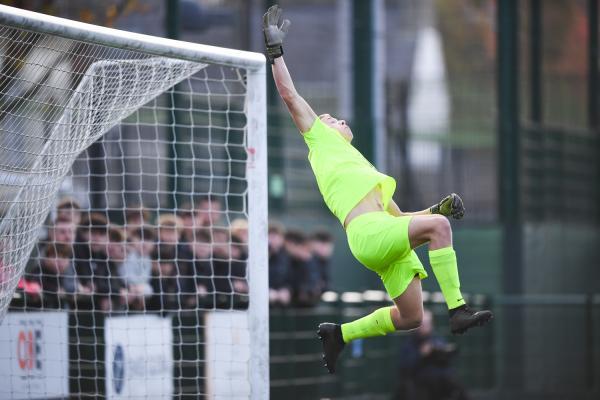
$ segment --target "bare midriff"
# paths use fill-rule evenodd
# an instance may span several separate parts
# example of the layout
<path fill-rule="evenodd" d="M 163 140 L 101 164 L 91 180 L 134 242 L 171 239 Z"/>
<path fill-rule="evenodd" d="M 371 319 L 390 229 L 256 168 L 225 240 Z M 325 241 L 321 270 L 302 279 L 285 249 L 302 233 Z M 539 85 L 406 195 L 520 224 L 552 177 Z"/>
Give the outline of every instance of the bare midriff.
<path fill-rule="evenodd" d="M 345 219 L 344 224 L 345 229 L 353 219 L 361 215 L 366 213 L 380 211 L 384 211 L 382 199 L 382 195 L 380 187 L 378 185 L 365 196 L 348 214 Z"/>

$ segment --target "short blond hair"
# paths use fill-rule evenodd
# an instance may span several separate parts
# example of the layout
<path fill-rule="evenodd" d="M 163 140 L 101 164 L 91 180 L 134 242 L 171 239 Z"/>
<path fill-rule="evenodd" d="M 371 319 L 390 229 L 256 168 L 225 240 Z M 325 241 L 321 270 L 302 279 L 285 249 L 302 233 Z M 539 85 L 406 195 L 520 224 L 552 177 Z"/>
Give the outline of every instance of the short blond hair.
<path fill-rule="evenodd" d="M 241 230 L 248 230 L 248 221 L 244 218 L 238 218 L 234 220 L 233 220 L 230 226 L 231 234 L 235 234 Z"/>
<path fill-rule="evenodd" d="M 133 205 L 128 207 L 125 211 L 125 220 L 128 221 L 132 219 L 132 218 L 141 217 L 144 222 L 145 222 L 149 221 L 150 217 L 150 211 L 142 205 L 140 204 L 138 205 Z"/>
<path fill-rule="evenodd" d="M 157 221 L 158 228 L 174 228 L 179 231 L 182 229 L 183 223 L 182 219 L 176 215 L 171 213 L 166 213 L 160 215 Z"/>

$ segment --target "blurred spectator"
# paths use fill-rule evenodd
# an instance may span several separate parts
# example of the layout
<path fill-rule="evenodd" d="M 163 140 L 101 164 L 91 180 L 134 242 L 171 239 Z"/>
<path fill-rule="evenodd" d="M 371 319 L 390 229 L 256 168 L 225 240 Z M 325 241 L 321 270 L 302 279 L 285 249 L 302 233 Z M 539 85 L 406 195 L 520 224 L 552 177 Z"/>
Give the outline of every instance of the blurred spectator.
<path fill-rule="evenodd" d="M 25 275 L 25 281 L 30 284 L 36 282 L 39 286 L 40 292 L 29 291 L 26 304 L 29 306 L 51 309 L 63 308 L 65 304 L 65 295 L 72 293 L 75 289 L 73 282 L 73 274 L 68 274 L 72 261 L 72 246 L 60 243 L 53 243 L 47 247 L 44 257 L 39 258 L 39 262 L 35 268 Z"/>
<path fill-rule="evenodd" d="M 107 229 L 107 220 L 101 214 L 89 213 L 84 213 L 82 216 L 81 222 L 76 231 L 76 236 L 74 244 L 74 260 L 79 282 L 92 280 L 91 279 L 92 270 L 90 261 L 92 257 L 90 244 L 92 240 L 91 238 L 93 229 L 100 229 L 105 233 Z"/>
<path fill-rule="evenodd" d="M 191 308 L 196 306 L 196 286 L 192 266 L 193 254 L 192 243 L 182 239 L 182 233 L 184 230 L 184 223 L 180 217 L 174 214 L 161 214 L 157 222 L 158 226 L 158 245 L 166 251 L 166 247 L 171 247 L 173 254 L 173 262 L 175 270 L 174 274 L 179 285 L 179 292 L 181 296 L 181 306 L 184 308 Z"/>
<path fill-rule="evenodd" d="M 85 308 L 92 307 L 91 300 L 88 296 L 94 291 L 94 284 L 93 277 L 98 268 L 98 263 L 102 264 L 106 262 L 107 256 L 108 234 L 108 222 L 105 216 L 99 213 L 90 213 L 82 217 L 81 225 L 77 230 L 76 240 L 74 245 L 75 267 L 78 285 L 77 290 L 78 294 L 77 299 L 78 308 Z"/>
<path fill-rule="evenodd" d="M 46 238 L 38 241 L 31 254 L 26 267 L 26 271 L 32 271 L 36 268 L 39 259 L 45 257 L 49 246 L 60 244 L 71 246 L 74 244 L 76 231 L 76 227 L 71 219 L 65 219 L 64 217 L 61 219 L 56 219 L 48 228 Z"/>
<path fill-rule="evenodd" d="M 248 248 L 248 221 L 243 218 L 239 218 L 232 221 L 230 228 L 231 236 L 231 249 L 232 271 L 232 275 L 243 279 L 233 279 L 234 291 L 237 294 L 247 294 L 248 292 L 247 278 L 246 274 L 247 270 Z"/>
<path fill-rule="evenodd" d="M 68 197 L 63 197 L 57 204 L 56 209 L 56 220 L 68 220 L 72 221 L 73 225 L 77 226 L 80 224 L 82 216 L 81 207 L 79 203 L 74 198 Z"/>
<path fill-rule="evenodd" d="M 195 230 L 194 241 L 190 243 L 192 250 L 192 259 L 188 261 L 189 264 L 186 270 L 189 274 L 193 276 L 198 302 L 202 307 L 210 308 L 214 307 L 214 289 L 212 279 L 213 270 L 212 261 L 212 254 L 211 233 L 209 229 L 203 228 Z"/>
<path fill-rule="evenodd" d="M 410 334 L 401 350 L 400 357 L 400 383 L 397 393 L 396 399 L 417 400 L 464 400 L 468 398 L 465 389 L 455 380 L 449 364 L 456 353 L 456 346 L 448 343 L 442 338 L 434 334 L 433 316 L 429 310 L 425 309 L 421 326 Z"/>
<path fill-rule="evenodd" d="M 96 292 L 97 305 L 96 309 L 104 311 L 116 311 L 123 310 L 126 305 L 125 296 L 127 292 L 125 283 L 120 274 L 119 270 L 126 257 L 125 234 L 122 228 L 114 226 L 110 226 L 108 230 L 108 242 L 105 247 L 106 249 L 106 256 L 104 260 L 98 258 L 94 272 L 94 284 Z M 93 240 L 90 246 L 94 246 Z"/>
<path fill-rule="evenodd" d="M 182 221 L 179 217 L 174 214 L 161 214 L 158 219 L 157 223 L 158 229 L 158 236 L 157 241 L 159 245 L 176 246 L 179 242 L 183 225 Z"/>
<path fill-rule="evenodd" d="M 237 218 L 232 221 L 230 228 L 231 233 L 232 237 L 237 238 L 239 242 L 247 244 L 248 242 L 248 221 L 244 218 Z"/>
<path fill-rule="evenodd" d="M 125 211 L 125 228 L 128 234 L 129 233 L 145 226 L 149 223 L 150 219 L 150 212 L 145 208 L 141 205 L 134 205 L 129 207 Z"/>
<path fill-rule="evenodd" d="M 182 224 L 181 241 L 190 243 L 194 241 L 194 236 L 195 230 L 201 226 L 196 220 L 196 214 L 190 202 L 184 204 L 177 209 L 177 215 L 180 219 Z"/>
<path fill-rule="evenodd" d="M 176 271 L 176 252 L 175 247 L 168 245 L 160 245 L 155 249 L 151 283 L 152 289 L 154 294 L 149 303 L 149 308 L 153 310 L 164 312 L 171 311 L 175 311 L 180 309 L 179 294 L 180 292 L 178 279 Z"/>
<path fill-rule="evenodd" d="M 48 233 L 48 240 L 51 242 L 65 244 L 70 246 L 74 244 L 76 232 L 76 225 L 71 218 L 67 218 L 63 215 L 60 220 L 57 218 L 54 222 L 49 228 Z"/>
<path fill-rule="evenodd" d="M 290 304 L 291 298 L 290 265 L 290 261 L 289 256 L 285 250 L 284 245 L 284 228 L 281 224 L 273 223 L 269 226 L 268 236 L 269 256 L 269 299 L 271 304 L 280 304 L 286 306 Z"/>
<path fill-rule="evenodd" d="M 211 195 L 206 195 L 208 196 L 201 197 L 197 203 L 196 210 L 196 221 L 199 226 L 209 227 L 222 226 L 221 221 L 223 216 L 222 213 L 222 202 L 217 196 Z"/>
<path fill-rule="evenodd" d="M 319 270 L 311 251 L 309 241 L 305 234 L 300 231 L 294 230 L 288 230 L 285 235 L 285 248 L 290 257 L 290 267 L 292 287 L 292 298 L 294 305 L 303 307 L 315 305 L 318 302 L 320 294 L 319 279 Z"/>
<path fill-rule="evenodd" d="M 330 283 L 330 263 L 334 248 L 334 243 L 332 235 L 327 230 L 318 230 L 311 235 L 310 243 L 312 252 L 319 271 L 319 285 L 321 293 L 325 291 L 331 290 Z"/>
<path fill-rule="evenodd" d="M 245 294 L 249 291 L 246 279 L 246 262 L 242 248 L 239 243 L 233 243 L 228 228 L 212 228 L 213 274 L 213 286 L 215 291 L 216 307 L 228 309 L 238 305 L 233 303 L 239 299 L 234 294 Z"/>
<path fill-rule="evenodd" d="M 248 250 L 247 243 L 242 241 L 238 236 L 231 236 L 231 271 L 233 288 L 234 294 L 248 294 L 249 289 L 247 281 L 247 266 Z"/>
<path fill-rule="evenodd" d="M 149 227 L 141 227 L 131 231 L 127 238 L 128 245 L 126 257 L 119 271 L 127 286 L 129 299 L 132 304 L 134 304 L 134 308 L 143 309 L 143 303 L 144 297 L 152 294 L 152 288 L 150 284 L 152 265 L 152 256 L 155 246 L 155 237 L 154 230 Z"/>

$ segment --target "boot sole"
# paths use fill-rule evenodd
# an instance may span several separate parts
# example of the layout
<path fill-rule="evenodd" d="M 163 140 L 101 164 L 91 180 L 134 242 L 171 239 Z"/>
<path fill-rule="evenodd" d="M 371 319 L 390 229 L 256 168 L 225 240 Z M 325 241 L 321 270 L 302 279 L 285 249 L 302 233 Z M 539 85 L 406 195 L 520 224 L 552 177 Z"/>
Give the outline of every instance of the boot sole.
<path fill-rule="evenodd" d="M 333 374 L 335 373 L 335 369 L 330 368 L 326 359 L 325 353 L 323 351 L 322 356 L 323 364 L 329 373 L 329 374 Z M 325 346 L 323 335 L 323 333 L 321 329 L 321 325 L 319 325 L 317 332 L 317 336 L 321 342 L 322 346 Z"/>

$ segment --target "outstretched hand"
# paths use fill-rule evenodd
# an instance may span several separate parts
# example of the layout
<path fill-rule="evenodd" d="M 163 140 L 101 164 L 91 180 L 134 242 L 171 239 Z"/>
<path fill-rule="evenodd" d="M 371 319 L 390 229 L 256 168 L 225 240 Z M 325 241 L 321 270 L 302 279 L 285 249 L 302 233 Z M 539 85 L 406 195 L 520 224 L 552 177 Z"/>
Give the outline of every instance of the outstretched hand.
<path fill-rule="evenodd" d="M 434 205 L 430 209 L 431 214 L 439 214 L 456 219 L 460 219 L 464 216 L 465 210 L 462 199 L 457 194 L 453 193 L 443 198 L 439 203 Z"/>
<path fill-rule="evenodd" d="M 263 31 L 267 53 L 267 57 L 270 63 L 274 64 L 274 59 L 283 55 L 283 50 L 282 45 L 291 23 L 288 19 L 284 19 L 280 25 L 280 21 L 283 10 L 277 5 L 272 5 L 263 16 Z"/>

